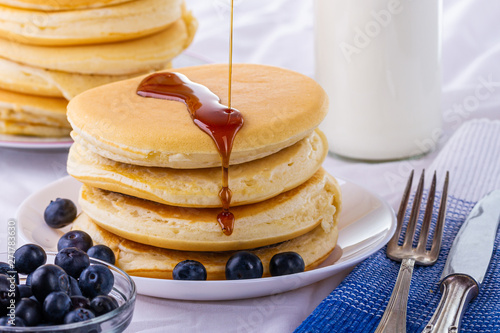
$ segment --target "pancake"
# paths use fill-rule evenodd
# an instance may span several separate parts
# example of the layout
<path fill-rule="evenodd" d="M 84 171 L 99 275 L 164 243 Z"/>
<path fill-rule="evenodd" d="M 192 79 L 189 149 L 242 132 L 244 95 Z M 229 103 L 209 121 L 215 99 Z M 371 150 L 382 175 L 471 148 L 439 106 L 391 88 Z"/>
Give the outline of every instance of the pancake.
<path fill-rule="evenodd" d="M 69 174 L 83 183 L 91 186 L 169 205 L 189 207 L 222 207 L 218 195 L 221 185 L 221 168 L 216 168 L 184 170 L 180 169 L 150 167 L 143 167 L 112 161 L 94 153 L 79 144 L 75 143 L 70 150 L 67 165 L 67 169 Z M 270 156 L 242 164 L 231 166 L 229 173 L 229 183 L 232 193 L 231 205 L 234 206 L 259 202 L 291 189 L 305 182 L 320 168 L 328 150 L 326 137 L 318 130 L 297 143 Z"/>
<path fill-rule="evenodd" d="M 0 90 L 0 133 L 7 134 L 31 135 L 48 137 L 53 136 L 53 137 L 68 136 L 71 128 L 66 118 L 66 109 L 67 101 L 63 99 L 57 98 L 42 97 L 16 93 L 4 90 Z"/>
<path fill-rule="evenodd" d="M 0 119 L 4 121 L 20 123 L 26 123 L 57 127 L 63 127 L 69 130 L 71 130 L 64 118 L 60 118 L 49 113 L 45 114 L 41 112 L 33 112 L 22 110 L 17 110 L 10 108 L 0 108 Z"/>
<path fill-rule="evenodd" d="M 73 128 L 75 141 L 104 157 L 120 162 L 137 165 L 178 168 L 182 169 L 215 167 L 221 165 L 220 157 L 211 138 L 194 124 L 185 104 L 181 102 L 140 97 L 136 94 L 136 90 L 143 77 L 133 79 L 102 86 L 82 93 L 71 101 L 68 106 L 68 118 Z M 241 112 L 245 120 L 243 127 L 236 136 L 231 155 L 231 164 L 237 164 L 265 157 L 294 144 L 312 133 L 327 113 L 327 96 L 321 86 L 307 76 L 288 70 L 270 66 L 250 64 L 234 64 L 233 68 L 232 91 L 232 106 Z M 221 102 L 227 105 L 227 65 L 217 64 L 182 68 L 171 70 L 184 74 L 192 81 L 204 85 L 221 98 Z"/>
<path fill-rule="evenodd" d="M 92 238 L 95 243 L 106 245 L 114 251 L 116 256 L 116 265 L 131 275 L 143 277 L 171 279 L 173 268 L 180 262 L 184 260 L 195 260 L 200 262 L 206 267 L 208 280 L 225 280 L 225 264 L 233 252 L 203 252 L 179 251 L 159 248 L 141 244 L 124 239 L 109 232 L 95 224 L 88 216 L 83 213 L 73 223 L 72 229 L 86 231 Z M 260 258 L 263 264 L 264 276 L 269 276 L 269 262 L 274 254 L 291 251 L 296 252 L 301 255 L 305 263 L 305 271 L 316 268 L 330 255 L 337 243 L 338 231 L 336 218 L 333 226 L 327 232 L 320 226 L 303 235 L 288 241 L 257 249 L 249 250 Z"/>
<path fill-rule="evenodd" d="M 0 58 L 0 89 L 5 89 L 16 92 L 52 97 L 63 97 L 57 86 L 51 81 L 46 78 L 44 70 L 18 64 L 12 61 Z"/>
<path fill-rule="evenodd" d="M 339 186 L 335 179 L 321 169 L 303 184 L 291 190 L 259 203 L 230 208 L 236 219 L 233 232 L 229 237 L 223 234 L 216 218 L 221 209 L 214 208 L 188 208 L 165 205 L 83 185 L 79 200 L 81 209 L 100 226 L 118 236 L 144 244 L 165 248 L 189 251 L 225 251 L 246 249 L 269 245 L 294 238 L 306 233 L 320 224 L 326 232 L 334 226 L 334 216 L 338 212 L 341 200 Z"/>
<path fill-rule="evenodd" d="M 126 75 L 144 73 L 162 69 L 176 56 L 180 54 L 192 41 L 198 22 L 186 11 L 182 17 L 166 29 L 153 35 L 129 41 L 97 45 L 65 46 L 53 47 L 30 45 L 12 42 L 6 39 L 0 38 L 0 57 L 16 62 L 38 68 L 70 73 L 112 75 Z"/>
<path fill-rule="evenodd" d="M 68 103 L 65 99 L 57 98 L 50 98 L 23 94 L 2 90 L 0 90 L 0 109 L 5 110 L 12 110 L 12 111 L 26 114 L 30 114 L 36 117 L 40 117 L 47 116 L 59 120 L 59 124 L 63 124 L 70 128 L 69 124 L 66 119 L 66 107 Z"/>
<path fill-rule="evenodd" d="M 72 10 L 86 8 L 91 8 L 107 6 L 121 3 L 126 2 L 132 0 L 101 0 L 97 1 L 91 0 L 0 0 L 0 4 L 17 8 L 26 8 L 30 9 L 51 11 L 68 10 Z"/>
<path fill-rule="evenodd" d="M 47 126 L 35 123 L 25 122 L 8 121 L 0 119 L 0 134 L 19 135 L 27 136 L 46 137 L 68 137 L 71 129 L 64 127 Z"/>
<path fill-rule="evenodd" d="M 69 100 L 82 92 L 98 86 L 117 81 L 128 79 L 137 76 L 137 74 L 119 75 L 98 75 L 70 73 L 43 69 L 20 64 L 9 60 L 0 58 L 0 89 L 6 89 L 11 91 L 42 96 L 65 98 Z M 170 67 L 169 63 L 166 68 Z"/>
<path fill-rule="evenodd" d="M 5 38 L 20 43 L 40 45 L 73 45 L 105 43 L 127 40 L 149 35 L 164 29 L 181 17 L 182 0 L 141 0 L 139 1 L 131 1 L 107 7 L 65 11 L 55 11 L 51 12 L 17 8 L 0 5 L 0 33 Z"/>

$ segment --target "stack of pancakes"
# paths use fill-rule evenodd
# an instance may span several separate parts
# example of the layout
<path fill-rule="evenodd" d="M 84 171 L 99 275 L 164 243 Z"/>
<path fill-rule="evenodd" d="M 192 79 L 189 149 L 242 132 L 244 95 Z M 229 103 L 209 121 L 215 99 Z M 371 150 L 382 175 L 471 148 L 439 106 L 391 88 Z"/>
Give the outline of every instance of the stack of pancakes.
<path fill-rule="evenodd" d="M 185 104 L 181 102 L 141 97 L 135 93 L 144 76 L 102 86 L 82 93 L 68 104 L 68 118 L 73 128 L 72 136 L 75 142 L 69 152 L 68 173 L 83 183 L 79 200 L 83 212 L 75 222 L 73 228 L 87 231 L 98 242 L 109 246 L 117 253 L 117 265 L 132 275 L 165 278 L 171 278 L 173 269 L 178 262 L 189 259 L 199 261 L 205 265 L 209 279 L 224 279 L 225 262 L 237 250 L 251 250 L 262 259 L 265 275 L 269 275 L 268 262 L 278 252 L 295 251 L 303 257 L 307 270 L 318 266 L 335 247 L 338 234 L 337 223 L 341 200 L 339 187 L 335 179 L 320 168 L 328 149 L 325 137 L 317 128 L 327 112 L 327 97 L 322 88 L 313 80 L 296 72 L 270 66 L 239 64 L 233 66 L 232 93 L 232 106 L 242 113 L 245 123 L 236 136 L 230 160 L 229 187 L 233 193 L 230 210 L 235 216 L 234 232 L 228 236 L 223 233 L 217 219 L 221 205 L 218 193 L 221 187 L 221 161 L 213 140 L 195 125 Z M 222 99 L 221 103 L 227 106 L 228 65 L 206 65 L 176 69 L 194 82 L 205 86 Z"/>
<path fill-rule="evenodd" d="M 83 91 L 105 84 L 133 77 L 168 67 L 172 59 L 183 51 L 191 42 L 197 26 L 196 20 L 185 10 L 183 0 L 57 0 L 52 1 L 34 0 L 0 0 L 0 133 L 56 137 L 69 135 L 71 128 L 66 119 L 66 102 Z"/>

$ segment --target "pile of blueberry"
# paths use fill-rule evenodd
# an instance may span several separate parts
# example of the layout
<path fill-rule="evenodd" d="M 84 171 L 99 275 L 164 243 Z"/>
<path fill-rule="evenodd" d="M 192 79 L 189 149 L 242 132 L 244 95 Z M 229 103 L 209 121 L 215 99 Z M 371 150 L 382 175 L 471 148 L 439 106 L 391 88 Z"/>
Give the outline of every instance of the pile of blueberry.
<path fill-rule="evenodd" d="M 93 246 L 92 240 L 87 233 L 80 231 L 70 231 L 58 240 L 58 251 L 53 264 L 46 264 L 47 256 L 43 248 L 34 244 L 27 244 L 17 249 L 14 255 L 15 263 L 15 272 L 11 271 L 10 266 L 5 263 L 0 263 L 0 326 L 48 326 L 80 322 L 91 319 L 109 312 L 119 307 L 118 301 L 109 294 L 114 284 L 114 275 L 106 265 L 96 264 L 90 265 L 90 257 L 96 258 L 114 264 L 115 256 L 111 249 L 102 245 Z M 24 284 L 19 284 L 19 273 L 27 276 Z M 15 315 L 11 316 L 13 307 Z"/>

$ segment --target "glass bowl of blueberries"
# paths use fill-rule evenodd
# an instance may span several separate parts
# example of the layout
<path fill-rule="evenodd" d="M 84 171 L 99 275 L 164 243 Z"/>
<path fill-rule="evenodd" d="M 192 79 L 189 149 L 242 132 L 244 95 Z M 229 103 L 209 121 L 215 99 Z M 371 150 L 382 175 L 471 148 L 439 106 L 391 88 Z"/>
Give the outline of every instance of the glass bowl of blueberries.
<path fill-rule="evenodd" d="M 87 233 L 75 230 L 67 233 L 58 240 L 58 252 L 45 252 L 43 248 L 35 244 L 26 244 L 16 249 L 9 249 L 10 253 L 0 253 L 0 333 L 11 332 L 94 333 L 107 332 L 123 332 L 129 325 L 132 319 L 136 298 L 136 285 L 127 273 L 114 266 L 115 257 L 112 250 L 102 245 L 94 245 Z"/>

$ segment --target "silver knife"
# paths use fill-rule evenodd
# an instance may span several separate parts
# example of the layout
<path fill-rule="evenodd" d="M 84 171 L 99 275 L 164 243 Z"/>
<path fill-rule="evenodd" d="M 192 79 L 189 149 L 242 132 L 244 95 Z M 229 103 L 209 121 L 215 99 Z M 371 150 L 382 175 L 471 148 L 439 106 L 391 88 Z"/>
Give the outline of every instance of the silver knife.
<path fill-rule="evenodd" d="M 468 303 L 477 296 L 490 262 L 500 217 L 500 190 L 495 190 L 484 197 L 476 204 L 460 229 L 452 245 L 441 276 L 441 288 L 442 296 L 436 311 L 425 328 L 423 333 L 454 333 L 459 332 L 462 318 Z"/>

